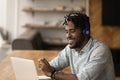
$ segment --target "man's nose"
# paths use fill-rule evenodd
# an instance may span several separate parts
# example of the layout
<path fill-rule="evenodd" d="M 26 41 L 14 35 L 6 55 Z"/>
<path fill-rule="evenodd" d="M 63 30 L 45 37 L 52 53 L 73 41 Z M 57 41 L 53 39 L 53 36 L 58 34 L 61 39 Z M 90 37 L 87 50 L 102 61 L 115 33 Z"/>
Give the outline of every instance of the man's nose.
<path fill-rule="evenodd" d="M 71 33 L 68 32 L 66 35 L 67 38 L 70 38 L 71 37 Z"/>

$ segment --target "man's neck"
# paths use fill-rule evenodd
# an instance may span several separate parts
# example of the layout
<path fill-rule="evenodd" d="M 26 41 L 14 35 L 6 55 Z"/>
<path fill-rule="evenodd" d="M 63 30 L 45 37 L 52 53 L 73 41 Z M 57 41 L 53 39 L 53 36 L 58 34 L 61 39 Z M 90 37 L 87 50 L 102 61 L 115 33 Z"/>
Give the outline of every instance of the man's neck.
<path fill-rule="evenodd" d="M 86 45 L 90 38 L 86 38 L 86 36 L 81 46 L 80 47 L 75 49 L 77 52 L 80 52 L 82 48 Z"/>

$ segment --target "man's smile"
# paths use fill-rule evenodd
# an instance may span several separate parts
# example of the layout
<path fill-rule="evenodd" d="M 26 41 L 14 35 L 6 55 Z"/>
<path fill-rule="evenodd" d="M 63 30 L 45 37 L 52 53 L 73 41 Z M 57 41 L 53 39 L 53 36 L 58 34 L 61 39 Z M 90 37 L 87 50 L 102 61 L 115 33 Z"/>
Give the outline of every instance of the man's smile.
<path fill-rule="evenodd" d="M 72 44 L 75 40 L 76 39 L 68 39 L 68 44 Z"/>

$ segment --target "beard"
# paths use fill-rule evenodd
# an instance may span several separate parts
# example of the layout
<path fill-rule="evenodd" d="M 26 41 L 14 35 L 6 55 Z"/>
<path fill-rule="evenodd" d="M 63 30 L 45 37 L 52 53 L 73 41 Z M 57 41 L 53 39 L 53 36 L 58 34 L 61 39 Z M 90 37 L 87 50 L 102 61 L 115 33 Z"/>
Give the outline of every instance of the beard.
<path fill-rule="evenodd" d="M 80 48 L 82 46 L 84 39 L 83 35 L 81 38 L 82 39 L 80 39 L 72 46 L 69 47 L 72 49 Z"/>

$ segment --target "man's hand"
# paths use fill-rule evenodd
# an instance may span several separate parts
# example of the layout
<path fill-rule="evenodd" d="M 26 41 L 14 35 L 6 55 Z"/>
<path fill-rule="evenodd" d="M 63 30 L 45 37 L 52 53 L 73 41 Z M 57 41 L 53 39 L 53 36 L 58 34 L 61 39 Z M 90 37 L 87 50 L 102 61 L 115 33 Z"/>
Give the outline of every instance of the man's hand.
<path fill-rule="evenodd" d="M 45 58 L 41 58 L 43 59 L 40 59 L 39 64 L 39 66 L 45 75 L 50 77 L 52 73 L 53 69 Z"/>

